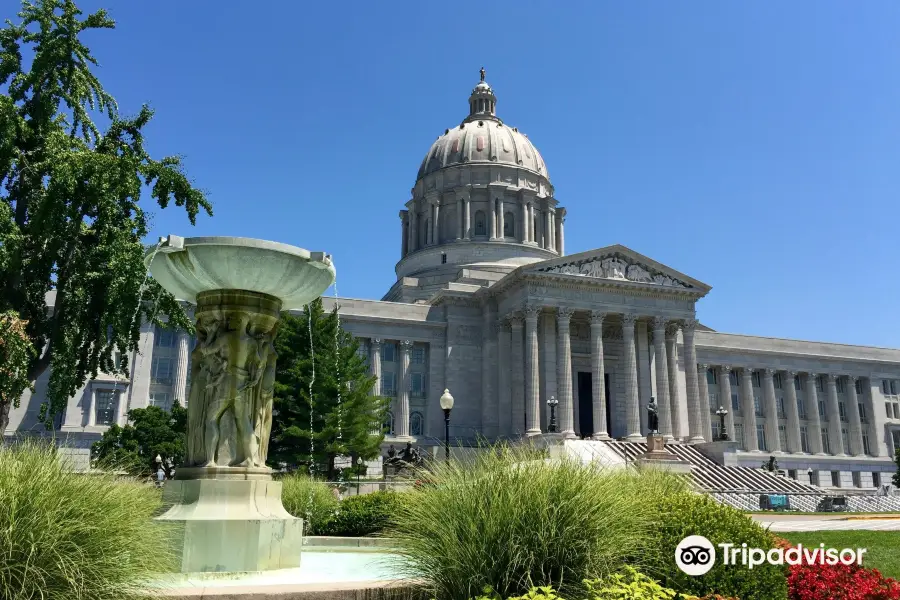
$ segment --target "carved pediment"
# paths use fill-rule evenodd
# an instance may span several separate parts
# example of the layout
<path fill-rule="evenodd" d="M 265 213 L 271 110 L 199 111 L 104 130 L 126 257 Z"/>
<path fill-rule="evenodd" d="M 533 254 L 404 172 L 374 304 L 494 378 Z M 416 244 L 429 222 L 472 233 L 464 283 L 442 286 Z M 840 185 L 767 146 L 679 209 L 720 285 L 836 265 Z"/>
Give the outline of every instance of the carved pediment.
<path fill-rule="evenodd" d="M 588 257 L 537 269 L 538 272 L 572 275 L 590 278 L 627 281 L 676 288 L 692 288 L 693 286 L 660 270 L 637 261 L 623 253 L 614 253 L 606 255 Z"/>

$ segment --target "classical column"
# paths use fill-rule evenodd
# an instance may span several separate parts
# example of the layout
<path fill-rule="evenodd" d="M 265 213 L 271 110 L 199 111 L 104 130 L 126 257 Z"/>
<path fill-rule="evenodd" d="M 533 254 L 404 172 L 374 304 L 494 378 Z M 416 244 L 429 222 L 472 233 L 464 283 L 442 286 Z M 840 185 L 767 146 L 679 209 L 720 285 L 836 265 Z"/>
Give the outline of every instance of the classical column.
<path fill-rule="evenodd" d="M 847 385 L 846 402 L 846 409 L 849 422 L 849 438 L 851 454 L 855 456 L 865 455 L 862 438 L 862 425 L 858 402 L 858 396 L 856 390 L 856 385 L 857 377 L 853 376 L 848 376 L 846 381 Z"/>
<path fill-rule="evenodd" d="M 540 401 L 539 352 L 537 326 L 540 307 L 532 305 L 526 305 L 524 309 L 525 319 L 525 367 L 526 435 L 540 435 Z"/>
<path fill-rule="evenodd" d="M 551 214 L 548 208 L 544 213 L 543 242 L 543 247 L 546 249 L 552 249 L 551 219 Z"/>
<path fill-rule="evenodd" d="M 409 245 L 408 249 L 410 253 L 418 249 L 418 220 L 416 210 L 415 202 L 413 202 L 410 207 L 409 212 Z"/>
<path fill-rule="evenodd" d="M 434 216 L 433 225 L 432 241 L 432 245 L 437 245 L 440 243 L 439 238 L 439 211 L 440 207 L 439 205 L 439 201 L 436 201 L 433 206 L 433 212 Z"/>
<path fill-rule="evenodd" d="M 837 375 L 828 373 L 826 377 L 827 388 L 826 405 L 826 413 L 828 437 L 831 446 L 832 454 L 839 456 L 846 456 L 843 445 L 839 404 L 837 389 Z"/>
<path fill-rule="evenodd" d="M 778 415 L 774 384 L 774 374 L 775 370 L 772 368 L 764 368 L 763 374 L 764 409 L 768 442 L 768 450 L 772 452 L 782 452 L 778 427 L 779 422 Z"/>
<path fill-rule="evenodd" d="M 521 202 L 522 222 L 522 231 L 520 234 L 520 242 L 524 244 L 528 242 L 529 238 L 528 209 L 526 202 Z"/>
<path fill-rule="evenodd" d="M 187 381 L 189 368 L 190 348 L 189 349 L 190 337 L 184 330 L 177 333 L 177 351 L 175 364 L 174 381 L 174 400 L 179 402 L 182 407 L 186 406 L 188 397 Z"/>
<path fill-rule="evenodd" d="M 658 408 L 659 422 L 659 431 L 668 440 L 673 439 L 672 432 L 672 413 L 669 396 L 670 383 L 668 374 L 669 366 L 666 349 L 666 327 L 668 320 L 664 317 L 658 316 L 653 319 L 653 342 L 654 346 L 657 395 L 656 400 Z"/>
<path fill-rule="evenodd" d="M 635 327 L 636 315 L 625 313 L 622 317 L 623 321 L 623 343 L 624 351 L 623 374 L 625 385 L 625 405 L 626 427 L 626 437 L 630 440 L 634 441 L 642 439 L 640 417 L 638 401 L 638 390 L 635 339 Z"/>
<path fill-rule="evenodd" d="M 501 197 L 497 199 L 498 211 L 498 217 L 497 238 L 501 240 L 505 239 L 505 222 L 504 201 Z"/>
<path fill-rule="evenodd" d="M 793 371 L 785 371 L 783 382 L 785 399 L 786 421 L 787 452 L 798 453 L 803 452 L 801 445 L 800 426 L 797 398 L 795 385 L 796 373 Z"/>
<path fill-rule="evenodd" d="M 471 220 L 471 199 L 468 197 L 464 199 L 464 233 L 463 238 L 469 241 L 472 237 Z"/>
<path fill-rule="evenodd" d="M 511 332 L 511 356 L 510 375 L 512 379 L 512 393 L 511 408 L 513 418 L 512 422 L 516 424 L 515 431 L 520 434 L 524 434 L 526 429 L 525 410 L 525 379 L 522 375 L 524 359 L 523 334 L 523 320 L 520 315 L 515 313 L 509 317 Z"/>
<path fill-rule="evenodd" d="M 498 415 L 499 430 L 502 435 L 511 435 L 513 431 L 512 427 L 511 390 L 511 372 L 510 349 L 511 338 L 509 321 L 503 319 L 497 323 L 498 327 L 497 342 L 498 347 L 497 351 Z"/>
<path fill-rule="evenodd" d="M 756 419 L 752 377 L 753 369 L 744 367 L 741 374 L 741 404 L 743 420 L 744 440 L 745 449 L 748 451 L 758 451 L 757 424 Z"/>
<path fill-rule="evenodd" d="M 711 425 L 711 413 L 709 399 L 709 393 L 707 375 L 709 368 L 709 364 L 697 364 L 698 376 L 699 400 L 701 411 L 701 421 L 702 435 L 706 441 L 713 441 Z"/>
<path fill-rule="evenodd" d="M 490 301 L 483 309 L 482 379 L 482 395 L 481 399 L 482 413 L 482 434 L 489 437 L 495 437 L 497 433 L 496 416 L 498 412 L 494 382 L 494 378 L 496 374 L 496 350 L 497 336 L 496 309 Z"/>
<path fill-rule="evenodd" d="M 725 426 L 729 441 L 739 441 L 735 439 L 734 412 L 734 408 L 732 402 L 732 391 L 730 375 L 731 375 L 731 367 L 727 365 L 722 365 L 719 370 L 720 407 L 724 408 L 728 411 L 725 418 Z"/>
<path fill-rule="evenodd" d="M 406 214 L 406 211 L 400 211 L 399 216 L 401 223 L 401 259 L 406 256 L 408 248 L 408 226 Z"/>
<path fill-rule="evenodd" d="M 548 233 L 550 241 L 548 249 L 555 251 L 556 249 L 556 235 L 555 212 L 552 208 L 548 208 Z"/>
<path fill-rule="evenodd" d="M 697 363 L 694 336 L 697 321 L 693 319 L 687 319 L 682 327 L 685 355 L 684 365 L 686 385 L 689 434 L 691 443 L 701 443 L 705 441 L 702 432 L 702 420 L 697 377 Z"/>
<path fill-rule="evenodd" d="M 398 438 L 409 438 L 409 432 L 410 411 L 409 406 L 410 380 L 410 355 L 412 346 L 412 342 L 408 340 L 401 341 L 401 361 L 399 399 L 398 406 L 399 410 L 399 414 L 396 421 L 397 425 L 395 428 Z"/>
<path fill-rule="evenodd" d="M 681 439 L 687 436 L 682 417 L 682 397 L 681 390 L 678 385 L 677 340 L 678 324 L 670 324 L 666 329 L 666 334 L 665 338 L 669 388 L 669 397 L 671 428 L 671 435 L 676 439 Z"/>
<path fill-rule="evenodd" d="M 875 398 L 872 390 L 874 385 L 878 385 L 870 378 L 864 378 L 864 404 L 868 418 L 865 426 L 868 431 L 870 443 L 870 455 L 877 457 L 885 457 L 889 453 L 887 446 L 882 440 L 884 433 L 883 424 L 886 417 L 884 403 L 880 398 L 884 398 L 879 394 L 879 400 Z M 879 406 L 876 411 L 875 404 L 877 401 Z"/>
<path fill-rule="evenodd" d="M 591 314 L 591 355 L 592 389 L 593 402 L 592 403 L 593 439 L 602 440 L 610 440 L 606 415 L 605 375 L 603 337 L 603 321 L 606 316 L 604 312 L 595 310 Z"/>
<path fill-rule="evenodd" d="M 815 373 L 807 373 L 806 378 L 806 408 L 808 427 L 808 439 L 811 453 L 823 455 L 825 454 L 822 440 L 821 423 L 819 412 L 819 406 L 817 394 L 817 381 L 818 375 Z"/>
<path fill-rule="evenodd" d="M 370 372 L 375 378 L 375 383 L 372 390 L 372 395 L 380 396 L 382 392 L 381 387 L 382 372 L 381 365 L 381 349 L 382 339 L 375 338 L 370 340 L 369 355 L 369 366 Z"/>
<path fill-rule="evenodd" d="M 557 240 L 557 246 L 559 256 L 564 256 L 564 224 L 565 220 L 566 212 L 564 208 L 558 210 Z"/>
<path fill-rule="evenodd" d="M 574 415 L 572 381 L 571 344 L 570 327 L 573 310 L 567 307 L 558 307 L 557 312 L 557 383 L 559 395 L 559 408 L 560 432 L 567 437 L 575 437 L 574 428 Z"/>
<path fill-rule="evenodd" d="M 457 197 L 457 212 L 456 216 L 457 224 L 457 234 L 456 239 L 459 240 L 463 239 L 465 235 L 465 231 L 463 219 L 464 201 L 461 197 Z"/>
<path fill-rule="evenodd" d="M 499 237 L 497 231 L 496 224 L 497 226 L 496 209 L 496 201 L 496 199 L 489 200 L 490 209 L 488 212 L 489 224 L 488 222 L 489 230 L 489 240 L 492 241 L 496 240 Z"/>

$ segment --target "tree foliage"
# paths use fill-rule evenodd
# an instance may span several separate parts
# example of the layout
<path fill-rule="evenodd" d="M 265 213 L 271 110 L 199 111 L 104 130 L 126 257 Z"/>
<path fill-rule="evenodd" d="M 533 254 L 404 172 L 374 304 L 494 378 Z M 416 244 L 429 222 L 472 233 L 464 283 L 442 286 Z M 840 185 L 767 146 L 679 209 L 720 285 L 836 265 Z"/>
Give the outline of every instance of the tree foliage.
<path fill-rule="evenodd" d="M 388 406 L 388 399 L 370 394 L 376 378 L 369 374 L 366 362 L 358 354 L 359 343 L 340 326 L 337 312 L 325 313 L 321 299 L 316 299 L 298 316 L 284 314 L 275 344 L 278 357 L 275 388 L 273 426 L 269 451 L 269 462 L 276 467 L 285 464 L 290 468 L 304 467 L 330 478 L 335 476 L 335 457 L 350 456 L 371 459 L 378 456 L 383 435 L 381 428 Z"/>
<path fill-rule="evenodd" d="M 176 400 L 170 412 L 156 406 L 129 410 L 128 415 L 129 423 L 122 427 L 114 423 L 92 447 L 92 462 L 95 467 L 107 470 L 123 470 L 134 476 L 149 476 L 156 470 L 155 456 L 159 455 L 163 460 L 171 459 L 174 464 L 179 465 L 184 457 L 187 420 L 187 412 Z"/>
<path fill-rule="evenodd" d="M 895 456 L 894 459 L 897 466 L 897 470 L 894 474 L 892 480 L 893 478 L 893 485 L 900 488 L 900 447 L 898 447 L 895 452 Z"/>
<path fill-rule="evenodd" d="M 15 311 L 8 311 L 0 314 L 0 423 L 5 423 L 8 418 L 8 412 L 11 406 L 18 407 L 21 396 L 26 389 L 34 389 L 27 375 L 29 360 L 35 353 L 25 330 L 26 323 L 20 319 Z M 0 438 L 4 429 L 0 428 Z"/>
<path fill-rule="evenodd" d="M 141 320 L 160 323 L 159 313 L 167 315 L 170 326 L 191 330 L 191 324 L 173 297 L 145 276 L 143 239 L 148 235 L 148 213 L 138 204 L 147 189 L 154 205 L 183 207 L 192 225 L 201 210 L 212 215 L 210 202 L 184 175 L 179 157 L 152 158 L 145 149 L 144 130 L 154 114 L 146 105 L 133 117 L 120 117 L 114 98 L 106 92 L 91 69 L 99 63 L 80 39 L 85 30 L 113 29 L 115 24 L 103 9 L 85 17 L 72 0 L 23 0 L 18 23 L 7 22 L 0 35 L 0 311 L 12 310 L 27 323 L 25 329 L 33 351 L 26 374 L 31 381 L 51 368 L 43 418 L 48 424 L 82 384 L 100 370 L 121 374 L 127 371 L 126 353 L 137 348 Z M 104 132 L 93 122 L 95 114 L 109 123 Z M 118 364 L 114 364 L 117 349 L 121 352 Z M 47 311 L 48 295 L 54 309 Z M 0 432 L 5 428 L 6 420 L 0 420 Z"/>

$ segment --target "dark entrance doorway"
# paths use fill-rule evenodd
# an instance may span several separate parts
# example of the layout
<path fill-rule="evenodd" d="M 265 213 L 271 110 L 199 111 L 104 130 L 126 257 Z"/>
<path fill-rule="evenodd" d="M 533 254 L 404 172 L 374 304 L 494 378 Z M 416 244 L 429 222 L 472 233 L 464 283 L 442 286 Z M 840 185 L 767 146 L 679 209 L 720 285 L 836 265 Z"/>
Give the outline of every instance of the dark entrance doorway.
<path fill-rule="evenodd" d="M 578 408 L 577 412 L 579 429 L 583 437 L 588 437 L 594 432 L 592 407 L 593 403 L 592 378 L 592 373 L 588 372 L 578 372 L 577 376 L 578 394 Z M 609 382 L 609 374 L 604 374 L 605 401 L 607 429 L 611 421 L 610 389 Z"/>

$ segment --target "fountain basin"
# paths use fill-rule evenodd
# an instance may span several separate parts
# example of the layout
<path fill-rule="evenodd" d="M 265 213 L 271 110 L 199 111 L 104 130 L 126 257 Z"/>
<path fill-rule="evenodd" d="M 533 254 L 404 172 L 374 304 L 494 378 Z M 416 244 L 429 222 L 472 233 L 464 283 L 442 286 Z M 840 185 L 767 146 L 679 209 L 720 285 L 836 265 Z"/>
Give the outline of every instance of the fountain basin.
<path fill-rule="evenodd" d="M 298 247 L 271 241 L 237 237 L 201 237 L 185 238 L 170 234 L 158 248 L 149 249 L 145 256 L 145 263 L 158 283 L 178 299 L 196 304 L 198 293 L 219 290 L 246 290 L 278 298 L 282 301 L 282 310 L 292 310 L 301 308 L 316 298 L 335 281 L 336 273 L 330 256 L 322 252 L 312 252 Z"/>

